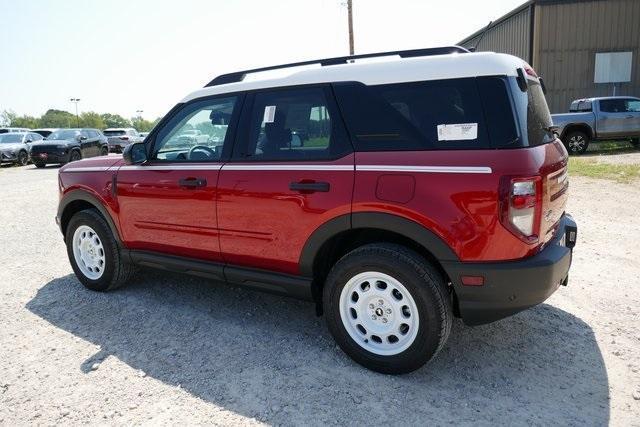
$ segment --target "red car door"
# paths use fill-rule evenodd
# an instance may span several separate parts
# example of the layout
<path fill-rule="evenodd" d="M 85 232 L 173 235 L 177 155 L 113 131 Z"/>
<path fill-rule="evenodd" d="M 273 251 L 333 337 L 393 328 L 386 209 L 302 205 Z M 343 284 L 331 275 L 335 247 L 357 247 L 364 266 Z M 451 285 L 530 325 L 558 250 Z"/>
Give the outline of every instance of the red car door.
<path fill-rule="evenodd" d="M 218 183 L 218 217 L 222 257 L 229 264 L 263 269 L 299 275 L 298 262 L 304 245 L 311 234 L 322 224 L 336 217 L 350 215 L 354 175 L 354 157 L 350 142 L 345 132 L 329 87 L 321 84 L 308 87 L 257 91 L 247 97 L 236 144 L 231 161 L 222 166 Z"/>
<path fill-rule="evenodd" d="M 218 175 L 222 164 L 220 159 L 224 142 L 233 140 L 233 124 L 240 109 L 241 97 L 228 95 L 197 101 L 186 105 L 178 111 L 148 139 L 150 160 L 141 165 L 121 166 L 117 176 L 117 194 L 120 211 L 119 218 L 124 241 L 128 248 L 196 258 L 211 261 L 221 261 L 217 228 L 216 204 Z"/>

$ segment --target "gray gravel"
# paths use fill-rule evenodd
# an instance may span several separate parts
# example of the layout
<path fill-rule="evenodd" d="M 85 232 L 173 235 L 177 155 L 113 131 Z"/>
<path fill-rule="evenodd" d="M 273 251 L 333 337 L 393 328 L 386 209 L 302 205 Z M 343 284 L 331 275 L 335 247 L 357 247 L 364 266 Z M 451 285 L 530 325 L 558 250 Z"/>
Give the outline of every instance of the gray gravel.
<path fill-rule="evenodd" d="M 489 424 L 640 425 L 640 364 L 640 264 L 638 260 L 640 187 L 572 177 L 570 210 L 579 223 L 579 243 L 568 288 L 561 288 L 546 304 L 491 325 L 471 328 L 456 320 L 448 344 L 433 363 L 412 374 L 396 377 L 372 373 L 351 362 L 336 346 L 311 304 L 221 285 L 194 278 L 143 270 L 130 286 L 106 295 L 85 290 L 71 273 L 61 235 L 53 220 L 57 203 L 56 168 L 37 169 L 31 166 L 0 168 L 0 225 L 1 268 L 0 273 L 0 424 L 193 424 L 430 424 Z"/>

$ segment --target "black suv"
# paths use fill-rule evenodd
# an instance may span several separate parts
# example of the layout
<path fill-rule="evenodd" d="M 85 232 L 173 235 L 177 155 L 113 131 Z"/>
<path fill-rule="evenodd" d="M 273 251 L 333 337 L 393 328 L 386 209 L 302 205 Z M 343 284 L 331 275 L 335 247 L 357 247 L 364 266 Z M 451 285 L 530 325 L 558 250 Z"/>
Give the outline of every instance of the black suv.
<path fill-rule="evenodd" d="M 36 167 L 41 168 L 48 164 L 64 164 L 84 158 L 106 155 L 108 154 L 108 142 L 106 137 L 98 129 L 84 128 L 75 128 L 73 129 L 59 129 L 51 133 L 46 139 L 41 142 L 33 144 L 31 148 L 31 158 Z"/>

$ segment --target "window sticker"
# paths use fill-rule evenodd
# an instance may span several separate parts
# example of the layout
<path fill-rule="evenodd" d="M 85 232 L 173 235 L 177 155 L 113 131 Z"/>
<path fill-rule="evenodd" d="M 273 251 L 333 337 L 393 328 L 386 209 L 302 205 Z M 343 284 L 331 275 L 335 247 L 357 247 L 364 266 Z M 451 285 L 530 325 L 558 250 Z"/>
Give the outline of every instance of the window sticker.
<path fill-rule="evenodd" d="M 263 123 L 273 123 L 275 118 L 276 106 L 265 106 L 263 121 Z"/>
<path fill-rule="evenodd" d="M 447 141 L 470 140 L 477 140 L 477 133 L 478 123 L 462 123 L 460 124 L 443 124 L 437 125 L 438 141 Z"/>

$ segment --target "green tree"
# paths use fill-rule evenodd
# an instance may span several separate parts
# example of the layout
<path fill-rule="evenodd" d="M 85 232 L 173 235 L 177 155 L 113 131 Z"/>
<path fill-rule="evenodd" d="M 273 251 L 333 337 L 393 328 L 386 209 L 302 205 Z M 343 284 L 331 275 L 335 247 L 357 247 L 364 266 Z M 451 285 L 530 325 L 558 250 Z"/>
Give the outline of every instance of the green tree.
<path fill-rule="evenodd" d="M 105 128 L 120 127 L 131 127 L 131 122 L 125 118 L 117 114 L 105 113 L 100 115 L 103 121 Z"/>
<path fill-rule="evenodd" d="M 76 118 L 75 115 L 65 111 L 53 109 L 49 109 L 40 119 L 40 126 L 46 128 L 62 128 L 73 127 L 77 126 Z"/>
<path fill-rule="evenodd" d="M 103 129 L 106 127 L 103 119 L 101 115 L 95 112 L 85 112 L 80 115 L 80 123 L 81 127 L 85 127 L 99 129 Z"/>
<path fill-rule="evenodd" d="M 138 116 L 139 117 L 135 117 L 131 118 L 131 123 L 134 128 L 140 132 L 147 132 L 151 130 L 155 125 L 157 123 L 158 119 L 154 121 L 150 121 Z"/>
<path fill-rule="evenodd" d="M 11 121 L 11 125 L 16 127 L 20 127 L 34 129 L 39 127 L 40 120 L 32 116 L 25 115 L 21 116 L 17 116 Z"/>

